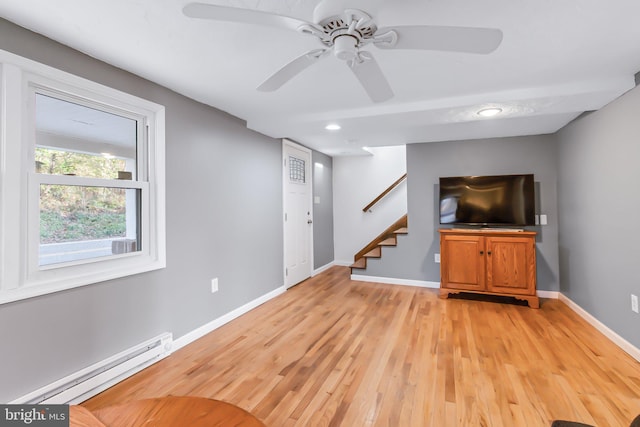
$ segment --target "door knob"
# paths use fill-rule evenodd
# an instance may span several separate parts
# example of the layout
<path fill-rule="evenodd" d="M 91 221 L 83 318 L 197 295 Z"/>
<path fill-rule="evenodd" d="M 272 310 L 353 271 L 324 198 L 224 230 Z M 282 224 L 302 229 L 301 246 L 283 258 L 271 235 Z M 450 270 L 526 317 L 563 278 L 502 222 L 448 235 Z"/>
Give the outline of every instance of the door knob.
<path fill-rule="evenodd" d="M 313 221 L 310 219 L 306 222 L 309 224 L 312 224 Z"/>

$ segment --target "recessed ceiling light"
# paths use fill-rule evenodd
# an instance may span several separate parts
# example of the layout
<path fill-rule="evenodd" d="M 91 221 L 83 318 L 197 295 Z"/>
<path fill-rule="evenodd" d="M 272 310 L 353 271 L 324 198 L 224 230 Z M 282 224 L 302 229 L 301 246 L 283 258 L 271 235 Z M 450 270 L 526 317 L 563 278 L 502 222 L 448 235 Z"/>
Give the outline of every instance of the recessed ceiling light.
<path fill-rule="evenodd" d="M 341 129 L 341 126 L 337 124 L 333 123 L 325 126 L 325 129 L 328 130 L 337 130 Z"/>
<path fill-rule="evenodd" d="M 485 108 L 478 111 L 477 114 L 484 117 L 492 117 L 502 112 L 502 109 L 497 107 L 491 107 L 489 108 Z"/>

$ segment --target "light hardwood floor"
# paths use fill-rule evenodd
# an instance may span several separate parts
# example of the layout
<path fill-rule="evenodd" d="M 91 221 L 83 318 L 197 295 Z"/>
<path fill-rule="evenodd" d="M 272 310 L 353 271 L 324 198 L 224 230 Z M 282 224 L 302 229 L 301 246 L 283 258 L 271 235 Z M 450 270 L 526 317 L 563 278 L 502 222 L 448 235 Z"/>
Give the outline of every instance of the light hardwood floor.
<path fill-rule="evenodd" d="M 439 300 L 437 290 L 351 281 L 348 268 L 335 267 L 293 288 L 83 404 L 91 410 L 133 400 L 170 395 L 191 395 L 218 399 L 238 405 L 261 419 L 268 426 L 392 426 L 396 427 L 441 426 L 549 426 L 553 419 L 567 419 L 605 427 L 627 426 L 640 411 L 640 364 L 557 300 L 543 300 L 539 310 L 517 305 L 462 299 Z"/>

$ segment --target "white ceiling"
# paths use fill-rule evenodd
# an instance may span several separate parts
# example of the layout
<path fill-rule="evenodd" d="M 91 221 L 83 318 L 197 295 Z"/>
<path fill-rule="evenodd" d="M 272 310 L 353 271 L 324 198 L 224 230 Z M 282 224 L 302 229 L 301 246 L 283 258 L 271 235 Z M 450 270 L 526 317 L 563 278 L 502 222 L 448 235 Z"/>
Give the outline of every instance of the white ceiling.
<path fill-rule="evenodd" d="M 503 31 L 503 43 L 489 55 L 403 50 L 382 50 L 370 45 L 364 49 L 373 53 L 396 95 L 384 103 L 373 103 L 345 64 L 331 55 L 321 60 L 274 92 L 259 92 L 254 89 L 280 67 L 309 50 L 322 47 L 316 37 L 278 28 L 186 18 L 181 10 L 190 0 L 0 0 L 0 16 L 41 34 L 246 120 L 249 128 L 276 138 L 286 137 L 330 155 L 363 154 L 362 147 L 449 140 L 553 133 L 584 111 L 597 110 L 634 86 L 634 74 L 640 70 L 640 0 L 398 0 L 343 0 L 344 7 L 357 7 L 372 15 L 379 28 L 400 25 L 439 25 L 498 28 Z M 212 4 L 248 8 L 284 14 L 311 22 L 318 0 L 210 0 Z M 475 112 L 489 105 L 499 105 L 504 113 L 494 118 L 481 118 Z M 329 122 L 339 123 L 343 129 L 329 132 L 323 128 Z"/>

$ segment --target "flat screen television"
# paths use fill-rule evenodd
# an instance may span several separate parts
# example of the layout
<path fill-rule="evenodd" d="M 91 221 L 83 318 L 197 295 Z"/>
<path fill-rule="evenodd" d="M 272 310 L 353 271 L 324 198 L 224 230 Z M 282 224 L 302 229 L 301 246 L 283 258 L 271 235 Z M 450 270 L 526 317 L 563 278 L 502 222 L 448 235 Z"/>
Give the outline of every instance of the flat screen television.
<path fill-rule="evenodd" d="M 534 176 L 529 173 L 519 175 L 477 176 L 441 177 L 439 181 L 439 202 L 440 224 L 478 225 L 485 226 L 526 226 L 535 225 L 535 203 Z"/>

